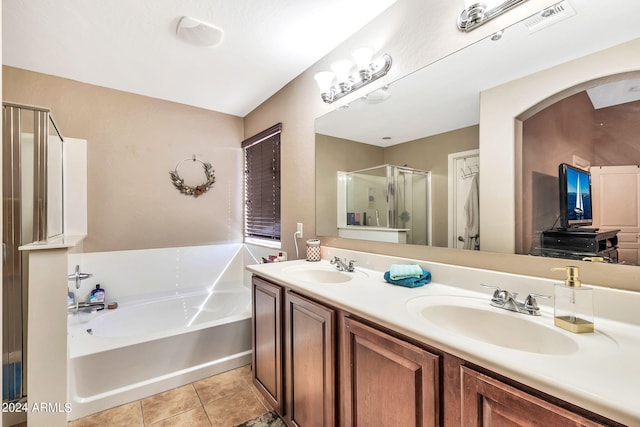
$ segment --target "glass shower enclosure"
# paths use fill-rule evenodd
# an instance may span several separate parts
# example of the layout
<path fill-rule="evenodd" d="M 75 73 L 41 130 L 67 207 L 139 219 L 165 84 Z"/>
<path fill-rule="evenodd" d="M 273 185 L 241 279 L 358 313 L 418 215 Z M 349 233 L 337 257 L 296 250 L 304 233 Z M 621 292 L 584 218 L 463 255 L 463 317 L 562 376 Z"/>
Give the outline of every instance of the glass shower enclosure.
<path fill-rule="evenodd" d="M 338 230 L 341 237 L 355 238 L 370 240 L 427 245 L 431 245 L 431 172 L 400 166 L 387 164 L 350 172 L 338 172 Z"/>
<path fill-rule="evenodd" d="M 63 204 L 62 200 L 63 184 L 62 170 L 63 164 L 63 139 L 48 109 L 3 102 L 3 181 L 3 272 L 2 285 L 3 321 L 2 356 L 3 402 L 19 401 L 27 395 L 26 384 L 27 335 L 28 295 L 28 256 L 18 249 L 21 245 L 37 242 L 43 242 L 63 233 Z"/>

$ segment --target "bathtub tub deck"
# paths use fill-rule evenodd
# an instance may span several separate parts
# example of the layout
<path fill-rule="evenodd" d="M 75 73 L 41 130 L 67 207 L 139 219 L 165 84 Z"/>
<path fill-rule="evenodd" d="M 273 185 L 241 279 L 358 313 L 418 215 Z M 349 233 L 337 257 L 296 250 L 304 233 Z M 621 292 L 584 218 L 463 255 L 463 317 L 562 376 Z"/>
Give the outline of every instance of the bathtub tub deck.
<path fill-rule="evenodd" d="M 68 419 L 72 420 L 248 364 L 251 360 L 251 300 L 249 288 L 241 286 L 210 292 L 205 288 L 118 300 L 119 306 L 116 310 L 106 310 L 93 314 L 82 313 L 69 316 L 69 400 L 73 409 Z"/>

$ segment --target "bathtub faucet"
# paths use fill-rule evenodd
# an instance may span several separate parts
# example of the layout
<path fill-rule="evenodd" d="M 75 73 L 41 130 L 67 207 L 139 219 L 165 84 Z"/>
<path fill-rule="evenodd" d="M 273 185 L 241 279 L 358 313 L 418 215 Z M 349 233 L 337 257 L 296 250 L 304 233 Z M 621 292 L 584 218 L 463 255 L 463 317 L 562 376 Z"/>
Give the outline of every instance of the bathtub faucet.
<path fill-rule="evenodd" d="M 80 270 L 80 266 L 76 264 L 74 273 L 68 275 L 68 280 L 71 281 L 75 281 L 75 285 L 76 289 L 80 289 L 80 282 L 85 279 L 92 277 L 92 273 L 81 273 Z"/>
<path fill-rule="evenodd" d="M 80 302 L 76 302 L 67 306 L 68 313 L 76 315 L 81 312 L 91 313 L 92 312 L 104 309 L 106 304 L 102 303 L 96 303 Z"/>

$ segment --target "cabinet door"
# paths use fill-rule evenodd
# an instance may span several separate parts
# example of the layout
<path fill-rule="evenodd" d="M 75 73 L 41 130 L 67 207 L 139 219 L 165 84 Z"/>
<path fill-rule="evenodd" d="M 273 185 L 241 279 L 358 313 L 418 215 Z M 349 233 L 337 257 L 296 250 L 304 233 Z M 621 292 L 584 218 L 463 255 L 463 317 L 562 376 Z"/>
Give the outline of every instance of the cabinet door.
<path fill-rule="evenodd" d="M 350 318 L 344 318 L 341 374 L 342 396 L 341 420 L 345 426 L 409 427 L 440 426 L 438 356 L 407 342 L 389 335 Z"/>
<path fill-rule="evenodd" d="M 255 277 L 253 281 L 253 373 L 254 383 L 269 403 L 278 413 L 283 414 L 283 385 L 282 368 L 283 364 L 282 351 L 282 302 L 283 288 Z"/>
<path fill-rule="evenodd" d="M 286 356 L 287 402 L 286 406 L 287 420 L 291 425 L 303 427 L 327 427 L 335 425 L 335 357 L 334 310 L 313 302 L 291 292 L 286 293 Z"/>
<path fill-rule="evenodd" d="M 595 422 L 517 389 L 485 375 L 474 371 L 466 367 L 462 367 L 462 425 L 470 427 L 477 426 L 489 427 L 516 426 L 605 426 Z"/>

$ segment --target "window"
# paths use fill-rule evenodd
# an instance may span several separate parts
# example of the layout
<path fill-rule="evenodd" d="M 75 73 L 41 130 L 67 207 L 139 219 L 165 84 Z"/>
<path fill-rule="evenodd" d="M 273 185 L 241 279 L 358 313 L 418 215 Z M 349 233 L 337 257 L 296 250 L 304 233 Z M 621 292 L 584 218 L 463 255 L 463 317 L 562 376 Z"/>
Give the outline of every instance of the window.
<path fill-rule="evenodd" d="M 245 167 L 244 171 L 245 183 L 245 241 L 256 241 L 279 246 L 281 229 L 280 214 L 280 145 L 281 123 L 280 123 L 242 142 L 242 147 L 244 151 Z"/>

